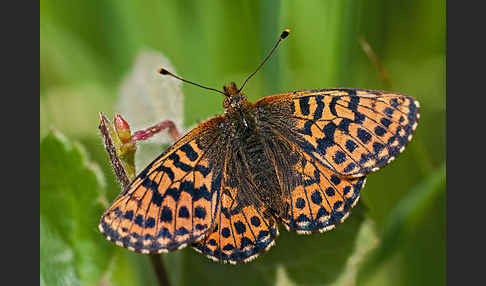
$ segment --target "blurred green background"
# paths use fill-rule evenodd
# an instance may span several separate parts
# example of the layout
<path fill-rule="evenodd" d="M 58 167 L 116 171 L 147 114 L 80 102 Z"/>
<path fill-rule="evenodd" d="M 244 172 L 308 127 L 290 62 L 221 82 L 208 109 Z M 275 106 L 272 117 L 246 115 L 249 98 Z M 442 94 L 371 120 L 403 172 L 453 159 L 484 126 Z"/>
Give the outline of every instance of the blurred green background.
<path fill-rule="evenodd" d="M 156 50 L 169 59 L 180 76 L 217 89 L 233 80 L 239 85 L 260 63 L 283 29 L 288 28 L 293 31 L 265 66 L 245 87 L 246 94 L 253 101 L 268 95 L 295 90 L 338 87 L 389 89 L 415 97 L 421 104 L 421 118 L 414 139 L 398 159 L 382 170 L 369 176 L 360 201 L 348 221 L 331 232 L 309 236 L 301 236 L 281 230 L 276 246 L 250 264 L 235 266 L 214 263 L 189 248 L 163 256 L 170 285 L 223 284 L 248 285 L 252 283 L 268 285 L 445 285 L 445 187 L 445 88 L 446 34 L 445 0 L 409 0 L 233 1 L 215 0 L 207 1 L 126 1 L 104 0 L 66 1 L 40 0 L 40 164 L 41 168 L 40 255 L 41 285 L 158 285 L 147 256 L 130 252 L 106 241 L 97 230 L 98 221 L 104 209 L 120 191 L 100 138 L 98 127 L 100 110 L 112 118 L 123 77 L 130 72 L 137 54 L 144 49 Z M 223 112 L 221 95 L 192 86 L 183 85 L 184 103 L 183 125 L 189 126 Z M 388 74 L 389 81 L 382 80 L 376 65 L 363 50 L 359 39 L 364 39 L 374 51 Z"/>

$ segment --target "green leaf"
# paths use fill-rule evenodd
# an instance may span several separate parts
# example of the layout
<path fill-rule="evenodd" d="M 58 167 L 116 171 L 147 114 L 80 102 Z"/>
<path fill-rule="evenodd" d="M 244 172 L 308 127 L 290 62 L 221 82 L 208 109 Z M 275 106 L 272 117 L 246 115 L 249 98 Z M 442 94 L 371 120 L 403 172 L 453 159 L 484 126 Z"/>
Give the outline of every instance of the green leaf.
<path fill-rule="evenodd" d="M 356 238 L 353 253 L 348 256 L 344 268 L 339 272 L 335 281 L 329 284 L 325 283 L 325 285 L 344 286 L 356 284 L 357 270 L 369 253 L 376 248 L 378 244 L 378 240 L 375 229 L 374 223 L 367 217 L 362 223 Z M 292 281 L 284 265 L 277 266 L 276 281 L 275 285 L 282 286 L 288 286 L 301 285 L 293 281 Z M 317 264 L 325 267 L 327 263 L 317 262 Z M 320 285 L 321 283 L 315 283 Z"/>
<path fill-rule="evenodd" d="M 423 220 L 424 216 L 428 216 L 427 209 L 441 193 L 445 191 L 446 179 L 445 164 L 434 172 L 418 185 L 403 199 L 397 205 L 390 214 L 383 233 L 380 246 L 369 256 L 363 266 L 359 271 L 358 278 L 363 282 L 367 281 L 382 264 L 394 254 L 404 240 L 410 239 L 408 235 L 411 229 L 415 228 L 419 222 Z"/>
<path fill-rule="evenodd" d="M 355 285 L 357 277 L 359 267 L 363 264 L 365 260 L 372 251 L 377 247 L 379 242 L 375 227 L 375 223 L 370 219 L 366 218 L 361 225 L 359 231 L 357 235 L 355 246 L 353 253 L 348 257 L 346 265 L 344 269 L 339 276 L 336 282 L 333 284 L 337 286 L 344 285 Z"/>
<path fill-rule="evenodd" d="M 75 286 L 80 284 L 75 269 L 75 264 L 72 250 L 60 237 L 57 233 L 53 231 L 46 222 L 46 221 L 41 215 L 40 220 L 40 285 L 43 286 L 71 285 Z"/>
<path fill-rule="evenodd" d="M 365 206 L 360 202 L 354 209 L 349 218 L 335 229 L 322 234 L 318 233 L 310 235 L 299 235 L 295 233 L 283 231 L 281 238 L 277 240 L 277 248 L 274 253 L 270 252 L 268 260 L 272 261 L 274 265 L 283 265 L 287 272 L 290 279 L 296 282 L 297 285 L 308 284 L 329 284 L 336 283 L 347 269 L 348 259 L 354 254 L 360 231 L 365 221 Z"/>
<path fill-rule="evenodd" d="M 151 265 L 147 255 L 143 255 L 135 253 L 123 248 L 118 247 L 113 245 L 114 251 L 110 264 L 105 274 L 102 279 L 103 285 L 129 286 L 140 285 L 158 285 Z"/>
<path fill-rule="evenodd" d="M 59 133 L 51 132 L 41 141 L 40 148 L 40 214 L 45 224 L 49 225 L 49 230 L 58 235 L 59 241 L 52 240 L 62 246 L 50 245 L 50 240 L 41 236 L 41 241 L 47 249 L 65 247 L 72 251 L 74 267 L 82 285 L 91 285 L 96 284 L 108 266 L 111 251 L 107 243 L 97 229 L 98 222 L 104 208 L 101 199 L 104 184 L 101 175 L 95 166 L 89 162 L 81 146 L 70 142 Z M 50 256 L 49 252 L 41 252 L 41 255 Z M 50 259 L 48 256 L 40 259 Z"/>

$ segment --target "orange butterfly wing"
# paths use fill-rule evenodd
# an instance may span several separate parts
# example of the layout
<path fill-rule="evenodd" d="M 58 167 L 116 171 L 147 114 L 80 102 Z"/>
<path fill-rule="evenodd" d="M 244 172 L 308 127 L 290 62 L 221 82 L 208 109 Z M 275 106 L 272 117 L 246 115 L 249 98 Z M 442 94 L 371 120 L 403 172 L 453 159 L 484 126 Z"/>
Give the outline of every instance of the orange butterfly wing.
<path fill-rule="evenodd" d="M 350 213 L 351 209 L 357 202 L 360 196 L 360 192 L 366 181 L 366 177 L 364 176 L 357 178 L 346 178 L 338 176 L 309 155 L 305 154 L 296 168 L 295 173 L 299 184 L 291 190 L 289 200 L 290 207 L 288 211 L 288 216 L 281 219 L 288 230 L 294 230 L 300 233 L 308 234 L 315 231 L 323 232 L 331 229 L 346 219 Z"/>
<path fill-rule="evenodd" d="M 419 117 L 417 101 L 410 97 L 398 94 L 359 89 L 321 89 L 274 95 L 263 98 L 256 103 L 256 107 L 270 118 L 272 133 L 286 142 L 292 151 L 278 150 L 278 145 L 272 146 L 271 150 L 275 150 L 271 156 L 275 162 L 274 166 L 282 181 L 281 185 L 285 190 L 289 213 L 281 218 L 287 228 L 301 233 L 322 232 L 333 228 L 347 217 L 351 209 L 358 201 L 361 189 L 366 181 L 365 175 L 382 167 L 394 159 L 396 155 L 402 151 L 411 138 Z M 292 171 L 284 164 L 292 157 L 297 157 L 298 164 L 294 162 Z"/>
<path fill-rule="evenodd" d="M 217 148 L 216 140 L 220 134 L 219 123 L 224 120 L 224 115 L 210 119 L 199 126 L 175 143 L 165 152 L 145 168 L 126 189 L 123 193 L 119 195 L 102 216 L 99 226 L 100 231 L 110 240 L 119 245 L 134 251 L 145 253 L 156 253 L 165 252 L 183 247 L 187 244 L 202 238 L 211 228 L 217 215 L 222 175 L 218 167 L 213 165 L 208 158 L 211 152 L 215 152 Z"/>
<path fill-rule="evenodd" d="M 277 223 L 273 216 L 270 216 L 264 206 L 260 207 L 253 205 L 240 206 L 236 201 L 237 189 L 226 188 L 222 195 L 220 202 L 221 206 L 221 211 L 217 219 L 213 232 L 209 234 L 207 238 L 198 242 L 193 245 L 195 249 L 215 261 L 228 262 L 233 264 L 250 261 L 274 245 L 274 239 L 278 234 Z"/>
<path fill-rule="evenodd" d="M 358 178 L 344 177 L 339 176 L 320 163 L 310 155 L 302 151 L 298 143 L 289 139 L 282 133 L 286 131 L 271 127 L 264 141 L 268 157 L 272 163 L 282 192 L 283 209 L 279 209 L 278 215 L 287 229 L 307 234 L 313 232 L 330 230 L 336 225 L 342 222 L 349 214 L 352 208 L 358 201 L 361 190 L 365 183 L 366 177 L 364 176 Z M 273 136 L 268 135 L 271 131 Z"/>
<path fill-rule="evenodd" d="M 411 139 L 419 118 L 419 103 L 411 97 L 395 93 L 360 89 L 317 89 L 319 90 L 299 91 L 267 97 L 258 101 L 256 105 L 264 106 L 286 102 L 291 106 L 291 116 L 296 122 L 296 130 L 288 130 L 284 134 L 292 134 L 289 139 L 297 141 L 301 149 L 324 166 L 339 175 L 358 177 L 377 170 L 390 162 L 402 151 Z M 288 128 L 282 123 L 276 126 L 283 129 Z"/>

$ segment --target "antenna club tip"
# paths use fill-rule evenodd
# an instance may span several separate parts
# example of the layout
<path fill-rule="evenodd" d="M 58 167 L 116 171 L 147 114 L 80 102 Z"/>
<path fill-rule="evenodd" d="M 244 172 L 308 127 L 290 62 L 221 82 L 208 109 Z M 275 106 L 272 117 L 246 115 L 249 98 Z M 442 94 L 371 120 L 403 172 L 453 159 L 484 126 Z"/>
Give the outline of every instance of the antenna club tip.
<path fill-rule="evenodd" d="M 280 37 L 281 39 L 285 39 L 290 33 L 291 32 L 290 29 L 285 29 L 282 33 Z"/>
<path fill-rule="evenodd" d="M 160 68 L 156 71 L 159 73 L 163 75 L 171 74 L 167 71 L 167 70 L 163 68 Z"/>

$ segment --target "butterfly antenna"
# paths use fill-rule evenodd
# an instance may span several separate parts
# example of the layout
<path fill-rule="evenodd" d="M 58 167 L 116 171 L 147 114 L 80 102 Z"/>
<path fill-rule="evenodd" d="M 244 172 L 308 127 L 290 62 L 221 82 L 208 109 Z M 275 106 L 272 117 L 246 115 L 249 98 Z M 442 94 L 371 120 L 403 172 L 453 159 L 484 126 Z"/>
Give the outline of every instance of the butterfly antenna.
<path fill-rule="evenodd" d="M 157 72 L 163 75 L 168 75 L 173 77 L 186 83 L 187 83 L 198 86 L 199 87 L 210 90 L 215 91 L 224 95 L 224 96 L 228 96 L 226 94 L 219 90 L 212 88 L 207 87 L 184 79 L 177 76 L 163 68 L 161 68 L 157 70 Z"/>
<path fill-rule="evenodd" d="M 281 34 L 275 45 L 270 52 L 262 62 L 252 74 L 248 76 L 248 77 L 244 82 L 238 91 L 239 92 L 242 90 L 250 78 L 254 76 L 259 70 L 263 65 L 270 57 L 278 46 L 280 42 L 284 39 L 290 34 L 290 30 L 289 29 L 285 29 Z"/>

